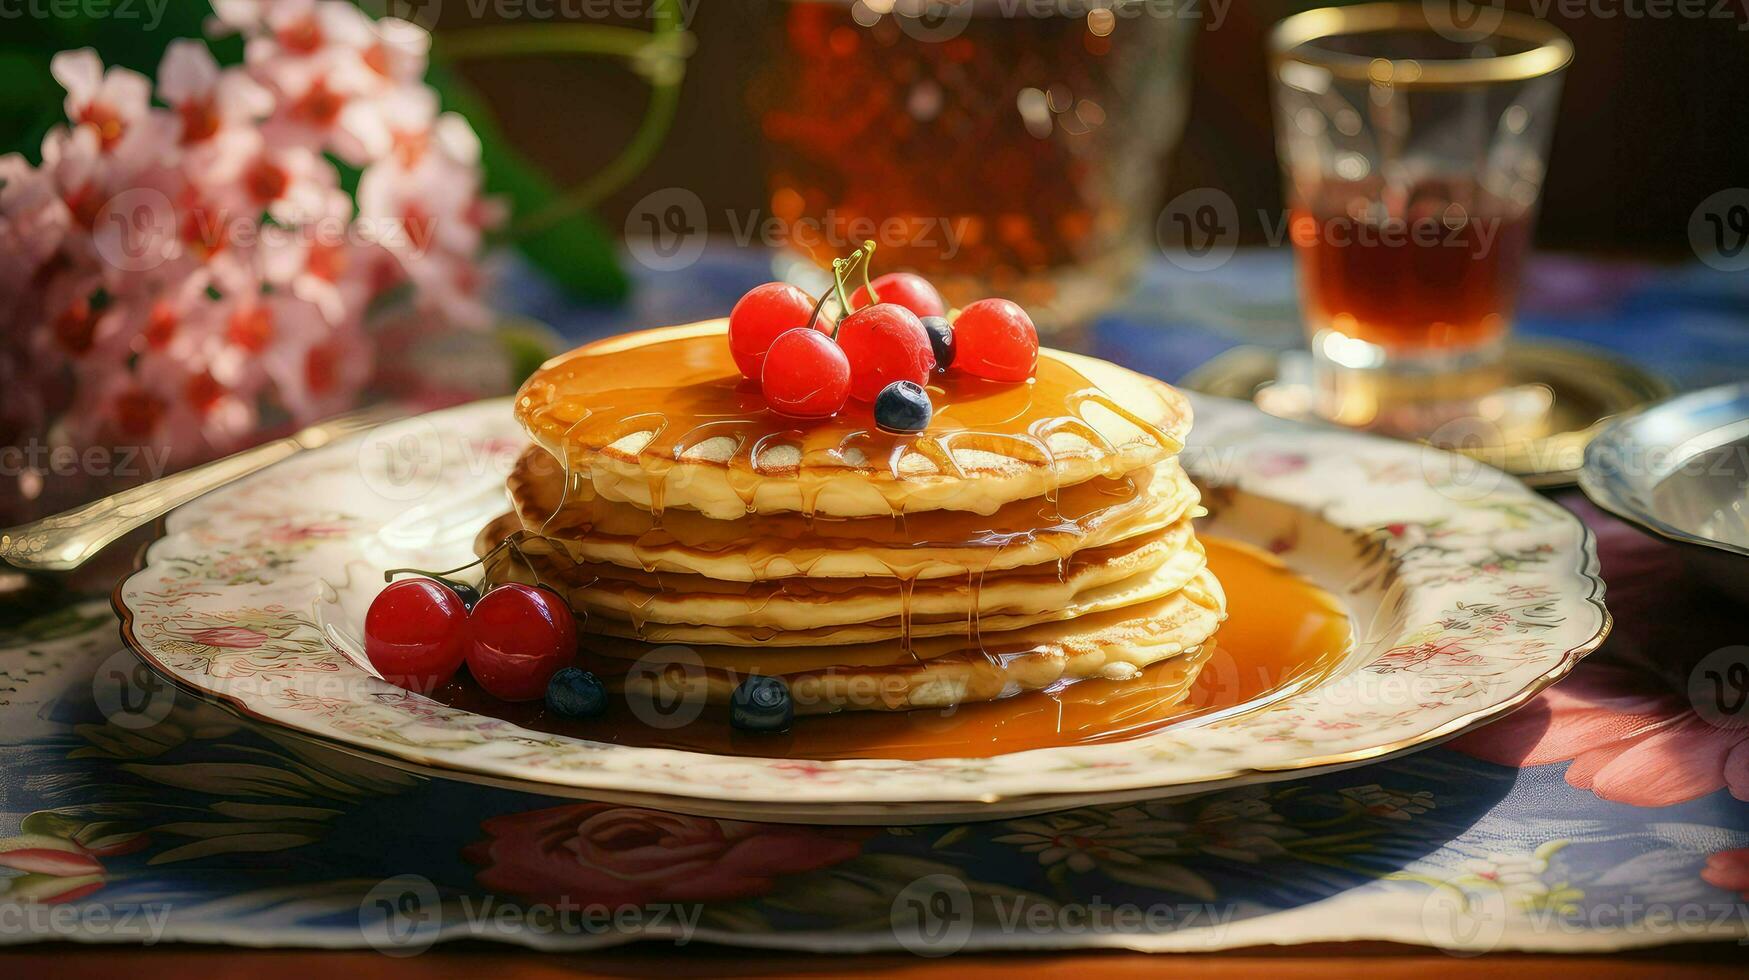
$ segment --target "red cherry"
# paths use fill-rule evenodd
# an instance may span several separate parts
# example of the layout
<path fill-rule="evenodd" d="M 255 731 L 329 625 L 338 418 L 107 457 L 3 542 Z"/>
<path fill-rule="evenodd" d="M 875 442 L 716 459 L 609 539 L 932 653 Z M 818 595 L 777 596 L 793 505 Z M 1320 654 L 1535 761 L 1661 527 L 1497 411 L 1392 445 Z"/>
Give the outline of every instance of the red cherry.
<path fill-rule="evenodd" d="M 761 378 L 762 364 L 774 340 L 785 331 L 808 325 L 816 302 L 799 288 L 783 282 L 771 282 L 756 287 L 743 295 L 731 311 L 728 328 L 728 343 L 737 366 L 745 378 L 757 381 Z M 816 321 L 815 329 L 827 329 L 824 321 Z"/>
<path fill-rule="evenodd" d="M 765 359 L 761 382 L 762 391 L 768 404 L 781 413 L 800 418 L 824 418 L 833 415 L 844 407 L 850 391 L 851 367 L 845 351 L 826 334 L 816 330 L 798 327 L 778 336 Z"/>
<path fill-rule="evenodd" d="M 953 324 L 956 352 L 952 368 L 991 380 L 1018 383 L 1032 377 L 1036 370 L 1039 346 L 1036 328 L 1027 314 L 1019 305 L 1004 299 L 985 299 L 973 303 L 964 308 Z"/>
<path fill-rule="evenodd" d="M 891 303 L 906 308 L 920 318 L 932 316 L 945 316 L 946 306 L 940 294 L 928 280 L 917 274 L 896 272 L 883 275 L 873 280 L 874 291 L 880 303 Z M 853 309 L 871 304 L 867 285 L 857 290 L 850 301 Z"/>
<path fill-rule="evenodd" d="M 504 584 L 491 589 L 475 605 L 471 615 L 473 642 L 466 659 L 470 673 L 485 691 L 505 701 L 523 701 L 541 698 L 552 675 L 573 661 L 577 653 L 577 626 L 572 612 L 555 592 L 519 584 Z"/>
<path fill-rule="evenodd" d="M 468 613 L 457 593 L 432 579 L 410 578 L 392 582 L 376 596 L 368 609 L 364 625 L 365 652 L 371 663 L 385 680 L 411 691 L 429 693 L 450 680 L 462 663 L 471 642 Z"/>
<path fill-rule="evenodd" d="M 932 347 L 927 332 L 916 315 L 904 307 L 883 302 L 856 311 L 842 321 L 837 334 L 838 345 L 842 347 L 850 365 L 850 396 L 871 403 L 884 388 L 896 381 L 910 381 L 924 387 L 935 364 Z"/>

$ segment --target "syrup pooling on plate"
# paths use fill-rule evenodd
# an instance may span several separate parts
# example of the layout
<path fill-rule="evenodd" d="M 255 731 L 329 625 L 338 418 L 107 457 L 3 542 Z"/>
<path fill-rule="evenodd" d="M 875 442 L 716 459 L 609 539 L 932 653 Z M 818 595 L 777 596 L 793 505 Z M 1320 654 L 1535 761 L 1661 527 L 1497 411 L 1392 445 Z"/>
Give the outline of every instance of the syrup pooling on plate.
<path fill-rule="evenodd" d="M 1090 410 L 1118 419 L 1160 447 L 1155 459 L 1178 449 L 1181 439 L 1119 404 L 1083 373 L 1056 356 L 1041 356 L 1035 378 L 1025 383 L 998 383 L 958 374 L 936 375 L 929 389 L 936 408 L 928 433 L 898 436 L 877 430 L 869 406 L 855 402 L 831 419 L 804 421 L 783 416 L 769 408 L 756 386 L 740 377 L 721 334 L 709 331 L 643 343 L 584 348 L 543 368 L 519 393 L 516 411 L 533 438 L 566 466 L 575 496 L 585 496 L 593 453 L 634 455 L 657 520 L 667 510 L 669 481 L 680 464 L 724 466 L 727 484 L 751 511 L 762 484 L 775 478 L 796 481 L 803 515 L 814 515 L 819 494 L 834 480 L 853 479 L 878 489 L 894 516 L 910 510 L 902 483 L 928 476 L 974 478 L 985 469 L 1017 464 L 1055 471 L 1064 452 L 1099 460 L 1105 476 L 1118 477 L 1133 465 L 1088 418 Z"/>
<path fill-rule="evenodd" d="M 586 721 L 561 720 L 537 704 L 515 705 L 494 701 L 464 680 L 439 693 L 448 703 L 504 718 L 520 725 L 605 742 L 726 754 L 808 759 L 983 757 L 1029 749 L 1119 741 L 1260 706 L 1337 674 L 1353 649 L 1354 629 L 1349 617 L 1335 598 L 1292 572 L 1274 557 L 1243 544 L 1205 537 L 1210 567 L 1228 589 L 1228 619 L 1200 650 L 1143 667 L 1137 676 L 1123 680 L 1091 679 L 993 701 L 958 705 L 951 709 L 902 712 L 853 712 L 798 719 L 789 735 L 748 736 L 734 731 L 721 710 L 709 706 L 695 722 L 668 729 L 640 723 L 620 697 L 604 716 Z M 586 635 L 583 665 L 594 670 L 603 658 L 589 649 L 601 639 Z M 990 656 L 1024 656 L 1026 651 L 991 648 Z"/>

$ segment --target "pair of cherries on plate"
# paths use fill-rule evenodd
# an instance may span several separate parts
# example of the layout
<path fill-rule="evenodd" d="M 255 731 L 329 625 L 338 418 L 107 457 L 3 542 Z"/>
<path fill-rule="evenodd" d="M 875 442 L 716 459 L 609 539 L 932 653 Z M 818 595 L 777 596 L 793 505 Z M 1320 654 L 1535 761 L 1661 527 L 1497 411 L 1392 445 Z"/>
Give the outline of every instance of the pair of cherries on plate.
<path fill-rule="evenodd" d="M 452 680 L 464 663 L 477 683 L 488 693 L 504 701 L 544 700 L 549 711 L 562 717 L 577 719 L 599 716 L 607 706 L 607 689 L 595 675 L 572 664 L 578 652 L 578 628 L 574 615 L 556 591 L 514 583 L 498 585 L 481 595 L 471 586 L 433 576 L 393 580 L 373 601 L 366 615 L 364 630 L 366 656 L 387 682 L 427 695 Z M 739 730 L 758 733 L 787 731 L 795 713 L 788 686 L 780 678 L 752 675 L 738 685 L 731 700 L 731 723 Z"/>
<path fill-rule="evenodd" d="M 872 403 L 877 426 L 897 432 L 923 431 L 932 411 L 925 389 L 933 372 L 953 370 L 995 382 L 1022 382 L 1034 376 L 1039 348 L 1036 328 L 1022 307 L 1005 299 L 984 299 L 968 305 L 950 323 L 945 302 L 929 280 L 911 273 L 889 273 L 864 284 L 843 306 L 846 311 L 834 326 L 819 316 L 822 303 L 791 284 L 774 282 L 755 287 L 739 300 L 729 316 L 728 343 L 737 367 L 746 378 L 759 383 L 766 402 L 781 414 L 804 419 L 828 418 L 840 412 L 850 400 Z M 843 298 L 843 269 L 835 265 L 835 282 Z"/>
<path fill-rule="evenodd" d="M 515 583 L 499 585 L 481 595 L 470 586 L 430 576 L 394 580 L 372 601 L 363 624 L 366 656 L 384 679 L 406 689 L 428 694 L 450 681 L 464 663 L 477 683 L 488 693 L 504 701 L 530 701 L 547 696 L 556 676 L 570 667 L 578 652 L 577 619 L 557 592 Z"/>

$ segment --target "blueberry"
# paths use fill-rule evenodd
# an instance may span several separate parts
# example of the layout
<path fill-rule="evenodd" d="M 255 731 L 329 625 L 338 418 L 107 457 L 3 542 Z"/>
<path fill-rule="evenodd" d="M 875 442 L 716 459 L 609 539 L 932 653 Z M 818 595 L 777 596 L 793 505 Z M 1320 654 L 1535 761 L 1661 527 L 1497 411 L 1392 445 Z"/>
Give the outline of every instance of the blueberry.
<path fill-rule="evenodd" d="M 606 706 L 607 694 L 603 683 L 591 673 L 576 667 L 564 667 L 553 675 L 546 689 L 545 700 L 547 707 L 556 714 L 568 718 L 591 718 L 601 713 Z"/>
<path fill-rule="evenodd" d="M 874 415 L 877 426 L 884 430 L 899 433 L 911 433 L 922 432 L 929 424 L 932 413 L 931 403 L 925 390 L 914 382 L 902 380 L 893 382 L 880 391 L 874 403 Z"/>
<path fill-rule="evenodd" d="M 945 370 L 950 367 L 954 359 L 956 349 L 952 325 L 944 317 L 928 316 L 920 319 L 928 335 L 938 369 Z"/>
<path fill-rule="evenodd" d="M 794 717 L 793 703 L 788 685 L 781 678 L 752 674 L 738 685 L 731 698 L 731 723 L 737 729 L 748 732 L 767 733 L 780 733 L 788 730 Z"/>
<path fill-rule="evenodd" d="M 481 597 L 481 591 L 475 586 L 469 583 L 451 580 L 438 580 L 456 594 L 461 600 L 465 608 L 471 611 Z"/>

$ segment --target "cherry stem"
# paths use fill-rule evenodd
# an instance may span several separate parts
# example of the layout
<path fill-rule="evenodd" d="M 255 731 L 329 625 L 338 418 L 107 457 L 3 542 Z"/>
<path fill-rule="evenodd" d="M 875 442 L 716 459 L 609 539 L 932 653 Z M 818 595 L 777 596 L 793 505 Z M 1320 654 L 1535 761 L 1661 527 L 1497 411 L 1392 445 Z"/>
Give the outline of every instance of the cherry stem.
<path fill-rule="evenodd" d="M 864 259 L 864 252 L 859 248 L 846 258 L 833 260 L 833 271 L 834 289 L 840 308 L 840 315 L 831 335 L 832 339 L 836 340 L 843 322 L 853 311 L 848 297 L 845 291 L 845 280 L 858 262 Z"/>
<path fill-rule="evenodd" d="M 508 537 L 484 555 L 468 563 L 449 570 L 437 572 L 412 567 L 388 569 L 384 573 L 384 582 L 393 582 L 396 575 L 403 574 L 419 575 L 447 585 L 459 584 L 448 577 L 460 572 L 478 566 L 482 566 L 495 558 L 506 549 L 513 551 L 534 578 L 537 586 L 546 587 L 534 565 L 520 547 L 518 536 L 528 532 L 518 532 L 518 534 Z"/>
<path fill-rule="evenodd" d="M 865 288 L 869 298 L 869 306 L 880 302 L 878 295 L 871 278 L 872 258 L 876 248 L 876 243 L 872 240 L 865 240 L 864 244 L 863 273 Z"/>
<path fill-rule="evenodd" d="M 821 315 L 824 306 L 827 300 L 831 295 L 831 291 L 823 291 L 822 295 L 817 302 L 806 325 L 807 329 L 814 329 Z M 837 330 L 837 324 L 835 323 L 831 336 L 835 338 Z"/>
<path fill-rule="evenodd" d="M 451 581 L 448 577 L 454 574 L 481 564 L 487 559 L 481 558 L 453 569 L 437 572 L 416 568 L 397 568 L 385 570 L 384 575 L 385 582 L 392 582 L 395 576 L 401 574 L 412 574 L 444 582 Z"/>
<path fill-rule="evenodd" d="M 853 312 L 845 290 L 845 277 L 849 269 L 860 255 L 860 249 L 847 259 L 834 259 L 833 266 L 834 289 L 841 311 L 841 323 L 843 317 Z"/>

